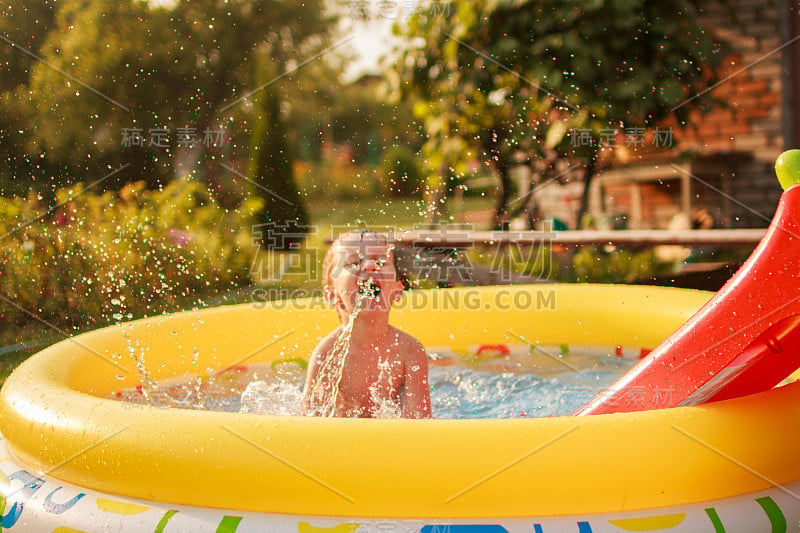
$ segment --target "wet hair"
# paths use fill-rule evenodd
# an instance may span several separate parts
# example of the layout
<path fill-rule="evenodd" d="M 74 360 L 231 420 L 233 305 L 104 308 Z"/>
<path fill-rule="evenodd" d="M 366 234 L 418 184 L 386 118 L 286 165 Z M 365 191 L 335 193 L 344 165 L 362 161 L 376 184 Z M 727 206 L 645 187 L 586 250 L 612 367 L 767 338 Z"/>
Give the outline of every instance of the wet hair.
<path fill-rule="evenodd" d="M 380 239 L 388 248 L 390 244 L 389 240 L 382 234 L 369 230 L 352 230 L 345 233 L 338 235 L 327 251 L 323 261 L 322 269 L 323 281 L 323 285 L 331 285 L 333 280 L 333 272 L 342 259 L 337 252 L 343 241 L 347 243 L 354 242 L 356 240 L 350 241 L 349 236 L 357 236 L 359 243 L 364 241 L 365 236 Z M 396 254 L 393 247 L 389 249 L 390 260 L 395 268 L 398 282 L 399 280 L 404 288 L 408 288 L 408 282 L 406 276 L 398 270 Z"/>

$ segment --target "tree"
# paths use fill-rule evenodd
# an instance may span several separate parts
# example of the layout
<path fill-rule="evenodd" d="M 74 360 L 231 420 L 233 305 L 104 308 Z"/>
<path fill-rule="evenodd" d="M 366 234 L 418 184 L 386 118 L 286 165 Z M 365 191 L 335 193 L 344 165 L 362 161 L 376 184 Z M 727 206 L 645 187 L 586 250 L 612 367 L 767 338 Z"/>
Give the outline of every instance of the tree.
<path fill-rule="evenodd" d="M 600 141 L 609 130 L 623 132 L 666 124 L 671 119 L 684 126 L 691 111 L 709 106 L 710 97 L 697 95 L 714 83 L 724 48 L 704 33 L 695 20 L 696 6 L 689 0 L 675 2 L 578 0 L 454 0 L 447 8 L 456 12 L 442 13 L 440 9 L 417 9 L 404 34 L 419 45 L 407 50 L 399 63 L 402 69 L 399 87 L 404 97 L 415 103 L 416 114 L 424 120 L 428 137 L 425 150 L 430 170 L 446 178 L 449 174 L 462 175 L 469 159 L 478 158 L 489 161 L 499 179 L 494 224 L 496 228 L 525 208 L 532 210 L 532 193 L 512 207 L 511 166 L 524 165 L 530 170 L 531 186 L 553 179 L 584 179 L 583 211 L 592 177 L 609 158 Z M 576 132 L 587 133 L 589 142 L 576 143 Z"/>
<path fill-rule="evenodd" d="M 26 146 L 28 123 L 18 101 L 22 99 L 36 61 L 35 56 L 54 24 L 55 12 L 54 3 L 45 1 L 5 0 L 0 3 L 0 154 L 3 164 L 0 168 L 0 193 L 7 194 L 26 195 L 27 184 L 14 179 L 15 174 L 26 176 L 33 176 L 45 174 L 51 169 L 37 157 L 30 157 L 26 152 Z"/>
<path fill-rule="evenodd" d="M 231 2 L 212 0 L 181 0 L 158 8 L 137 0 L 65 0 L 56 5 L 52 25 L 34 53 L 42 59 L 32 63 L 28 81 L 5 93 L 4 108 L 19 111 L 20 116 L 14 124 L 25 135 L 12 141 L 23 146 L 28 156 L 62 169 L 52 185 L 81 180 L 93 180 L 125 167 L 102 185 L 106 186 L 148 177 L 152 186 L 183 172 L 198 176 L 209 171 L 223 173 L 216 152 L 212 161 L 205 157 L 206 147 L 202 142 L 205 130 L 224 128 L 229 135 L 248 118 L 252 108 L 241 96 L 256 87 L 252 53 L 265 42 L 275 43 L 273 60 L 281 73 L 292 68 L 293 64 L 323 48 L 330 21 L 322 15 L 322 0 L 247 0 Z M 125 132 L 136 131 L 145 138 L 140 145 L 125 145 Z M 164 145 L 151 143 L 150 130 L 167 131 Z M 192 142 L 181 142 L 179 130 L 195 136 Z M 29 60 L 26 55 L 15 51 L 17 59 Z"/>
<path fill-rule="evenodd" d="M 252 135 L 249 174 L 251 182 L 258 188 L 254 192 L 263 198 L 265 204 L 258 218 L 262 228 L 262 244 L 269 249 L 288 250 L 293 248 L 307 232 L 310 220 L 295 182 L 293 168 L 293 160 L 284 121 L 281 112 L 281 100 L 278 90 L 273 86 L 254 96 L 254 107 L 256 111 L 256 120 Z M 267 84 L 276 77 L 276 70 L 272 64 L 271 54 L 268 48 L 258 52 L 259 87 Z"/>
<path fill-rule="evenodd" d="M 405 147 L 416 153 L 422 145 L 421 125 L 415 120 L 410 106 L 404 102 L 391 102 L 387 95 L 387 84 L 382 77 L 368 75 L 342 85 L 332 84 L 330 80 L 340 78 L 345 65 L 337 65 L 328 60 L 310 65 L 304 69 L 302 78 L 293 87 L 291 94 L 286 94 L 286 101 L 290 104 L 289 117 L 292 124 L 295 147 L 304 145 L 305 155 L 315 160 L 319 159 L 321 143 L 326 140 L 339 144 L 350 144 L 354 162 L 374 164 L 374 153 L 393 147 Z"/>
<path fill-rule="evenodd" d="M 35 55 L 53 25 L 55 13 L 54 3 L 43 1 L 5 0 L 0 5 L 0 92 L 12 91 L 18 86 L 28 82 L 31 69 L 36 62 Z"/>

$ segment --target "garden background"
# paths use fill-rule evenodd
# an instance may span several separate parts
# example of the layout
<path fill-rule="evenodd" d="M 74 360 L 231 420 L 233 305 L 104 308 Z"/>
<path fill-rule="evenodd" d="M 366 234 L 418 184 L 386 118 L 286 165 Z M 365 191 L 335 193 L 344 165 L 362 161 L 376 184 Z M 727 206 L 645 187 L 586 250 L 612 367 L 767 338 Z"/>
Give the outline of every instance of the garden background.
<path fill-rule="evenodd" d="M 443 228 L 456 231 L 553 228 L 560 216 L 542 213 L 536 189 L 577 185 L 575 227 L 616 223 L 589 217 L 589 185 L 605 170 L 627 162 L 696 155 L 700 127 L 739 105 L 716 88 L 782 44 L 768 44 L 747 64 L 737 52 L 743 44 L 733 30 L 753 22 L 747 16 L 756 10 L 764 20 L 779 20 L 778 11 L 745 2 L 685 0 L 668 4 L 641 0 L 502 0 L 397 2 L 261 0 L 215 1 L 0 1 L 0 276 L 0 377 L 36 349 L 90 328 L 176 310 L 253 301 L 255 294 L 284 294 L 319 287 L 319 264 L 331 237 L 350 226 L 391 230 Z M 566 252 L 546 245 L 541 249 L 527 248 L 516 254 L 494 245 L 459 251 L 458 264 L 484 271 L 508 270 L 546 281 L 641 282 L 670 272 L 677 264 L 653 251 L 594 246 Z M 352 72 L 361 52 L 350 47 L 354 32 L 368 32 L 394 25 L 393 51 L 369 71 Z M 411 288 L 445 284 L 421 269 L 411 270 Z M 709 253 L 705 260 L 738 261 L 749 249 Z M 659 132 L 670 132 L 670 144 L 658 143 Z M 790 143 L 788 135 L 764 143 Z M 718 25 L 703 24 L 713 15 Z"/>

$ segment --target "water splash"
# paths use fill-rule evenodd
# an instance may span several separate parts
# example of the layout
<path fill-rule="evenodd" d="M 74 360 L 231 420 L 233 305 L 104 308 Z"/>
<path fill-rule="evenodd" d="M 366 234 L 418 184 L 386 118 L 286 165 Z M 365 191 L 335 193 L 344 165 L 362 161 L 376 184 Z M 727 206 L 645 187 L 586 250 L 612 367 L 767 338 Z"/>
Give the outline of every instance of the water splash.
<path fill-rule="evenodd" d="M 302 415 L 302 374 L 264 366 L 235 367 L 216 373 L 209 371 L 201 375 L 185 376 L 157 381 L 151 377 L 145 358 L 148 349 L 131 336 L 121 324 L 128 349 L 128 355 L 135 362 L 140 384 L 136 388 L 117 393 L 113 397 L 127 402 L 154 406 L 201 410 L 219 410 L 281 415 Z M 353 311 L 337 337 L 330 352 L 321 365 L 316 380 L 312 385 L 310 403 L 314 408 L 311 415 L 329 417 L 339 414 L 339 390 L 350 346 L 352 331 L 358 315 L 370 301 L 379 299 L 380 288 L 370 278 L 360 282 Z M 378 418 L 397 418 L 402 416 L 401 406 L 379 388 L 390 381 L 393 365 L 388 357 L 378 357 L 378 378 L 370 387 L 371 415 Z M 197 364 L 201 352 L 194 346 L 190 355 L 193 364 Z"/>
<path fill-rule="evenodd" d="M 133 338 L 127 328 L 122 326 L 129 356 L 135 364 L 139 378 L 140 385 L 136 387 L 135 393 L 122 395 L 124 401 L 134 403 L 145 403 L 152 406 L 161 407 L 174 407 L 188 409 L 204 409 L 202 399 L 203 381 L 200 376 L 196 376 L 188 382 L 184 381 L 178 386 L 163 385 L 151 378 L 145 359 L 147 347 L 141 344 L 137 339 Z"/>
<path fill-rule="evenodd" d="M 389 382 L 391 375 L 391 362 L 387 359 L 383 359 L 378 362 L 379 376 L 377 382 L 370 387 L 370 398 L 374 407 L 373 414 L 373 418 L 398 418 L 402 417 L 402 411 L 399 404 L 385 395 L 381 395 L 379 389 L 380 384 Z"/>
<path fill-rule="evenodd" d="M 430 368 L 431 404 L 434 418 L 445 419 L 506 418 L 556 416 L 570 414 L 624 373 L 635 361 L 592 352 L 572 353 L 573 357 L 587 360 L 580 372 L 565 371 L 557 375 L 547 370 L 541 374 L 527 365 L 517 368 L 514 364 L 507 368 L 485 365 L 446 351 L 439 351 L 428 356 L 433 363 Z M 302 384 L 306 373 L 299 364 L 275 366 L 261 363 L 248 365 L 245 369 L 215 375 L 199 381 L 195 375 L 157 382 L 155 389 L 152 382 L 142 386 L 142 393 L 130 388 L 122 393 L 136 403 L 146 403 L 143 394 L 146 385 L 148 398 L 154 405 L 273 415 L 301 415 Z M 371 397 L 377 407 L 374 416 L 386 419 L 401 415 L 399 407 L 376 394 Z M 391 370 L 384 362 L 380 362 L 382 373 Z M 440 365 L 435 362 L 448 359 L 455 364 Z"/>
<path fill-rule="evenodd" d="M 350 349 L 350 341 L 356 318 L 363 308 L 367 301 L 375 297 L 375 289 L 370 279 L 363 283 L 359 282 L 360 290 L 356 298 L 355 306 L 342 330 L 335 340 L 331 351 L 322 361 L 315 380 L 310 384 L 311 389 L 308 395 L 308 401 L 310 409 L 309 416 L 332 417 L 336 415 L 339 398 L 339 390 L 348 353 Z"/>
<path fill-rule="evenodd" d="M 248 384 L 241 397 L 239 412 L 250 413 L 280 415 L 302 415 L 301 409 L 302 391 L 298 384 L 282 379 L 270 382 L 264 380 L 254 381 Z"/>

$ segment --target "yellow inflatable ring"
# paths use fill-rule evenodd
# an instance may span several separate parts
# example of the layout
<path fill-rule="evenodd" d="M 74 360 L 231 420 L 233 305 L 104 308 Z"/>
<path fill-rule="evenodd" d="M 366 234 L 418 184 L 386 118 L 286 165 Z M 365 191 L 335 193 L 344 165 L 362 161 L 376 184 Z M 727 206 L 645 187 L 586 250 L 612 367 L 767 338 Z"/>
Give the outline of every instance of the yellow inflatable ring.
<path fill-rule="evenodd" d="M 162 502 L 165 510 L 182 505 L 229 510 L 306 517 L 340 517 L 348 523 L 386 518 L 424 523 L 497 524 L 495 519 L 524 520 L 526 531 L 545 531 L 542 520 L 567 516 L 573 527 L 596 520 L 639 531 L 683 525 L 690 531 L 712 530 L 731 518 L 716 510 L 719 502 L 749 502 L 760 525 L 800 520 L 800 455 L 795 452 L 800 438 L 800 384 L 791 383 L 764 393 L 720 403 L 655 411 L 581 417 L 493 420 L 363 420 L 286 417 L 155 408 L 102 399 L 116 389 L 136 386 L 139 377 L 128 350 L 142 353 L 154 380 L 252 362 L 302 357 L 338 322 L 334 313 L 315 300 L 225 307 L 156 317 L 80 335 L 44 350 L 21 365 L 7 381 L 0 395 L 0 428 L 14 460 L 31 472 L 131 502 Z M 532 343 L 654 347 L 710 298 L 711 293 L 652 287 L 546 284 L 514 287 L 469 288 L 409 292 L 391 320 L 430 347 L 503 344 L 523 338 Z M 685 521 L 690 511 L 702 517 L 706 530 Z M 292 531 L 315 530 L 304 517 Z M 10 499 L 2 501 L 9 515 Z"/>

